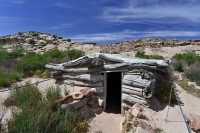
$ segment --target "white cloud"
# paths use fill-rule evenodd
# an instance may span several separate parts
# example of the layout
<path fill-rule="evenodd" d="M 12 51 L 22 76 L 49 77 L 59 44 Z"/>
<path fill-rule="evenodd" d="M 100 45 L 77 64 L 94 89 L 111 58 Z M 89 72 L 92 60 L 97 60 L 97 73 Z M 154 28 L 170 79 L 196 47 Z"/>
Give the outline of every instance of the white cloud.
<path fill-rule="evenodd" d="M 158 0 L 128 0 L 128 2 L 124 5 L 116 7 L 105 7 L 104 9 L 101 17 L 106 20 L 110 22 L 125 23 L 133 23 L 131 22 L 138 23 L 179 23 L 188 22 L 199 23 L 200 21 L 200 5 L 199 1 L 195 0 L 180 0 L 182 1 L 177 0 L 174 2 L 172 1 L 170 2 Z"/>
<path fill-rule="evenodd" d="M 80 34 L 76 36 L 74 36 L 70 37 L 74 40 L 78 41 L 91 42 L 109 41 L 111 41 L 128 40 L 144 38 L 151 37 L 174 37 L 172 38 L 179 37 L 193 37 L 200 36 L 200 31 L 136 31 L 126 30 L 121 32 L 107 33 L 89 34 Z"/>

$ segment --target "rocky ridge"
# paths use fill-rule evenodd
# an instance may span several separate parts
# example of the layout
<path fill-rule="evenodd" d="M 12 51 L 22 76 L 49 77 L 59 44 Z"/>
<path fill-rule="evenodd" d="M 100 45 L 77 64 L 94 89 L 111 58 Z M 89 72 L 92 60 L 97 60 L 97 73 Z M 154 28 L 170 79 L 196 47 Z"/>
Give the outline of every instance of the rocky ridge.
<path fill-rule="evenodd" d="M 4 36 L 0 37 L 0 46 L 1 50 L 3 48 L 9 50 L 7 51 L 12 51 L 13 49 L 20 48 L 26 51 L 44 52 L 50 50 L 54 48 L 57 48 L 61 50 L 73 49 L 77 49 L 82 50 L 88 54 L 99 52 L 104 53 L 117 53 L 130 52 L 136 50 L 142 50 L 146 48 L 155 48 L 170 47 L 187 46 L 189 45 L 200 46 L 200 40 L 181 40 L 169 39 L 153 38 L 149 38 L 137 40 L 130 40 L 126 41 L 118 42 L 114 44 L 99 44 L 88 42 L 77 42 L 73 41 L 70 39 L 65 39 L 59 36 L 55 35 L 38 32 L 32 31 L 28 31 L 30 32 L 20 32 L 16 34 Z"/>

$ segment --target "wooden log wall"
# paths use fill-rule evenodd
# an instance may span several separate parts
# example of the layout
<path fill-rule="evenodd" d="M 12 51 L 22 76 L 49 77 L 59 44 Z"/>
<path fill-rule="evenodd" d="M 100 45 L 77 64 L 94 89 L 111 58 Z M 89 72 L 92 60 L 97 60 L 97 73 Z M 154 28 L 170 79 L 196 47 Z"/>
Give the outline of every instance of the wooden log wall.
<path fill-rule="evenodd" d="M 139 69 L 141 70 L 134 70 L 127 72 L 125 72 L 122 81 L 122 104 L 132 105 L 136 103 L 147 104 L 147 98 L 150 98 L 154 93 L 156 89 L 156 77 L 155 73 L 148 71 L 144 69 Z"/>
<path fill-rule="evenodd" d="M 98 98 L 99 103 L 102 103 L 98 105 L 103 106 L 103 102 L 104 102 L 102 97 L 104 88 L 103 76 L 101 73 L 81 74 L 67 73 L 63 73 L 62 77 L 60 77 L 64 80 L 64 84 L 70 85 L 71 86 L 75 86 L 79 88 L 86 88 L 84 87 L 94 90 L 95 94 Z"/>

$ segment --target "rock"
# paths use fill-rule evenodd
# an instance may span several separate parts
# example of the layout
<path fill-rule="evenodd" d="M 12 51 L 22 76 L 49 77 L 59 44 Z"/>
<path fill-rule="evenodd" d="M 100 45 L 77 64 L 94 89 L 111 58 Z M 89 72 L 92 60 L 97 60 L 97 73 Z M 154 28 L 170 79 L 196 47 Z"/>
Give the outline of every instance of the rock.
<path fill-rule="evenodd" d="M 137 127 L 139 125 L 139 121 L 138 120 L 134 120 L 133 123 L 134 127 Z"/>
<path fill-rule="evenodd" d="M 61 99 L 60 99 L 55 102 L 58 102 L 62 104 L 63 104 L 71 100 L 72 100 L 72 95 L 68 95 L 66 96 L 65 96 Z"/>
<path fill-rule="evenodd" d="M 83 107 L 78 110 L 78 114 L 76 120 L 79 121 L 86 120 L 84 119 L 89 119 L 95 117 L 95 114 L 92 110 L 88 105 L 84 105 Z"/>
<path fill-rule="evenodd" d="M 142 109 L 142 106 L 139 104 L 137 103 L 133 105 L 131 109 L 131 114 L 135 117 L 139 117 L 137 116 L 141 113 Z"/>
<path fill-rule="evenodd" d="M 94 94 L 94 90 L 93 89 L 85 88 L 80 90 L 80 92 L 84 95 L 82 96 L 89 97 L 93 94 Z"/>
<path fill-rule="evenodd" d="M 104 100 L 100 97 L 98 97 L 98 103 L 100 107 L 103 107 L 104 103 Z"/>
<path fill-rule="evenodd" d="M 83 94 L 80 92 L 74 92 L 72 95 L 73 99 L 76 100 L 83 98 Z"/>
<path fill-rule="evenodd" d="M 103 108 L 102 107 L 98 107 L 96 108 L 92 108 L 92 111 L 96 114 L 101 114 L 103 112 Z"/>
<path fill-rule="evenodd" d="M 96 88 L 91 88 L 91 91 L 92 89 L 95 93 L 99 94 L 103 93 L 103 87 L 94 87 Z"/>
<path fill-rule="evenodd" d="M 152 128 L 152 127 L 148 125 L 143 121 L 139 121 L 139 124 L 136 129 L 135 133 L 155 133 L 155 132 Z"/>
<path fill-rule="evenodd" d="M 141 127 L 137 127 L 135 133 L 155 133 L 152 129 L 152 132 L 146 129 L 144 129 Z"/>
<path fill-rule="evenodd" d="M 200 116 L 193 114 L 189 114 L 185 117 L 187 117 L 187 121 L 188 121 L 190 126 L 193 131 L 198 132 L 200 131 Z"/>
<path fill-rule="evenodd" d="M 22 110 L 19 108 L 15 106 L 12 106 L 6 109 L 2 108 L 0 112 L 0 114 L 1 122 L 0 120 L 1 131 L 4 131 L 5 129 L 6 133 L 8 129 L 8 125 L 7 124 L 9 120 L 13 119 L 13 117 L 12 113 L 15 112 L 15 114 L 17 114 L 21 112 Z"/>
<path fill-rule="evenodd" d="M 87 104 L 87 103 L 89 99 L 90 98 L 83 98 L 79 100 L 74 100 L 73 102 L 66 104 L 62 104 L 61 107 L 63 109 L 69 108 L 70 107 L 76 109 L 78 109 L 82 107 Z"/>
<path fill-rule="evenodd" d="M 94 95 L 92 96 L 91 97 L 89 101 L 88 100 L 88 105 L 93 108 L 97 108 L 99 106 L 98 97 Z"/>

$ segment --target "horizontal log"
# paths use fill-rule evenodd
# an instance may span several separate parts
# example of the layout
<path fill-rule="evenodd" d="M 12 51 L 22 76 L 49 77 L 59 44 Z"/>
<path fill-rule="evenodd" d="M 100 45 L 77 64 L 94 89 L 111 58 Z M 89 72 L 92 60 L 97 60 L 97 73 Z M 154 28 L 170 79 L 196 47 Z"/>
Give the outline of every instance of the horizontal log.
<path fill-rule="evenodd" d="M 106 59 L 113 61 L 119 62 L 123 63 L 121 62 L 125 62 L 133 64 L 145 64 L 151 66 L 157 66 L 168 67 L 169 65 L 168 66 L 168 62 L 167 60 L 163 60 L 149 59 L 140 59 L 125 57 L 121 55 L 117 54 L 110 54 L 100 53 L 98 54 L 97 54 L 92 55 L 96 57 L 99 56 L 99 58 Z"/>
<path fill-rule="evenodd" d="M 132 87 L 143 88 L 143 89 L 149 86 L 147 85 L 139 82 L 135 82 L 123 79 L 122 81 L 123 85 L 127 85 Z"/>
<path fill-rule="evenodd" d="M 94 74 L 83 74 L 79 75 L 73 75 L 75 76 L 71 75 L 63 75 L 62 77 L 65 79 L 79 80 L 84 81 L 94 82 L 98 82 L 103 81 L 103 76 L 99 74 L 100 75 Z"/>
<path fill-rule="evenodd" d="M 122 89 L 123 88 L 129 89 L 134 91 L 143 92 L 144 90 L 144 88 L 140 88 L 128 86 L 126 85 L 122 85 Z"/>
<path fill-rule="evenodd" d="M 64 72 L 69 73 L 81 73 L 79 74 L 84 73 L 91 73 L 98 72 L 103 70 L 103 67 L 89 68 L 74 68 L 76 69 L 72 68 L 66 69 L 60 64 L 46 64 L 45 67 L 51 69 Z"/>
<path fill-rule="evenodd" d="M 124 63 L 118 63 L 116 64 L 112 64 L 104 65 L 104 70 L 117 70 L 115 69 L 119 70 L 123 69 L 127 70 L 140 69 L 153 70 L 157 71 L 166 72 L 166 70 L 162 68 L 156 67 L 158 66 L 153 66 L 145 64 L 138 64 Z"/>
<path fill-rule="evenodd" d="M 104 63 L 105 62 L 101 59 L 96 57 L 85 56 L 78 58 L 78 59 L 67 62 L 62 64 L 63 67 L 65 68 L 74 67 L 78 66 L 78 67 L 82 66 L 93 67 L 102 66 Z"/>
<path fill-rule="evenodd" d="M 71 73 L 88 73 L 104 71 L 117 70 L 127 70 L 140 69 L 142 68 L 148 70 L 154 70 L 163 72 L 167 71 L 165 69 L 156 67 L 157 66 L 151 66 L 143 64 L 137 64 L 123 63 L 119 63 L 117 64 L 112 64 L 101 66 L 100 66 L 93 68 L 84 67 L 80 68 L 65 68 L 61 65 L 63 64 L 46 64 L 45 67 L 51 69 L 55 70 L 60 71 Z"/>
<path fill-rule="evenodd" d="M 135 91 L 130 89 L 124 88 L 122 88 L 122 93 L 128 94 L 135 95 L 142 97 L 143 97 L 143 93 L 141 92 Z"/>
<path fill-rule="evenodd" d="M 94 83 L 90 82 L 92 83 L 79 81 L 71 80 L 65 80 L 64 83 L 67 84 L 79 86 L 88 87 L 102 87 L 103 86 L 103 82 L 98 82 Z"/>
<path fill-rule="evenodd" d="M 137 103 L 142 104 L 147 104 L 147 101 L 145 99 L 141 99 L 131 96 L 127 94 L 122 94 L 122 98 L 123 102 L 127 102 L 133 104 Z"/>

